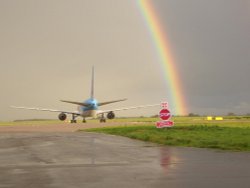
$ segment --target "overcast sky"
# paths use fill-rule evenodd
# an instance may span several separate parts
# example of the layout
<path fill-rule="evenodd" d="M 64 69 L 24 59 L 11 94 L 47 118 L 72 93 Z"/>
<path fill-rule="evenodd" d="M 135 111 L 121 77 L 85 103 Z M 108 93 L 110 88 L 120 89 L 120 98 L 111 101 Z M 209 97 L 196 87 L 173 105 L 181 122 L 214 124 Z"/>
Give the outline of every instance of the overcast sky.
<path fill-rule="evenodd" d="M 61 103 L 59 99 L 82 101 L 89 97 L 90 89 L 91 67 L 95 65 L 96 73 L 95 97 L 100 101 L 128 98 L 127 101 L 107 106 L 102 109 L 108 109 L 146 104 L 153 104 L 167 99 L 169 95 L 168 87 L 165 83 L 160 64 L 151 38 L 135 0 L 80 0 L 0 0 L 0 48 L 1 52 L 0 61 L 0 83 L 1 87 L 0 98 L 0 121 L 30 118 L 57 118 L 57 113 L 24 111 L 9 108 L 10 105 L 53 108 L 51 109 L 75 110 L 75 105 Z M 231 112 L 238 114 L 250 113 L 250 18 L 250 0 L 154 0 L 153 4 L 164 29 L 170 41 L 170 46 L 182 80 L 183 90 L 188 106 L 188 112 L 203 114 L 222 115 Z M 158 113 L 159 107 L 150 109 L 136 110 L 120 112 L 116 116 L 133 115 L 152 115 Z"/>

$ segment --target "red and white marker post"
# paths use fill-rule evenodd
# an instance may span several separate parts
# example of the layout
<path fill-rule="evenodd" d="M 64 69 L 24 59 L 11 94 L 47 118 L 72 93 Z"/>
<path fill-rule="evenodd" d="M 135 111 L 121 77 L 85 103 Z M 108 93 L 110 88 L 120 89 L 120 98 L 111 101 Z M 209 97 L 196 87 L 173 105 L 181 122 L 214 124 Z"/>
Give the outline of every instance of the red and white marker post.
<path fill-rule="evenodd" d="M 159 112 L 159 116 L 161 119 L 161 121 L 158 121 L 156 124 L 156 126 L 157 128 L 172 127 L 174 124 L 175 123 L 169 120 L 171 118 L 171 114 L 169 110 L 168 109 L 168 104 L 167 102 L 163 102 L 162 104 L 162 108 L 164 108 Z"/>

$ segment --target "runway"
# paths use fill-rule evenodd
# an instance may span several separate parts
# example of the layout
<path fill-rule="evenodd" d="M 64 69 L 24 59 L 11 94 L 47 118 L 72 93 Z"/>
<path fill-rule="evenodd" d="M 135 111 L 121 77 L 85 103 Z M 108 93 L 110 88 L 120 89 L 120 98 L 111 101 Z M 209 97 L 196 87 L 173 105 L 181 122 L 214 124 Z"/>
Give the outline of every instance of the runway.
<path fill-rule="evenodd" d="M 173 147 L 160 146 L 155 144 L 133 140 L 127 138 L 101 134 L 80 132 L 65 131 L 49 132 L 47 125 L 47 131 L 12 131 L 0 132 L 0 188 L 10 187 L 15 188 L 26 187 L 46 188 L 92 187 L 143 187 L 168 187 L 172 188 L 187 187 L 210 187 L 222 187 L 233 188 L 249 187 L 250 179 L 250 153 L 232 152 L 228 152 L 204 149 Z"/>
<path fill-rule="evenodd" d="M 98 123 L 100 122 L 95 123 L 91 122 L 92 123 L 70 123 L 64 122 L 60 123 L 60 122 L 52 124 L 42 124 L 39 122 L 34 121 L 33 123 L 32 121 L 28 123 L 30 124 L 22 124 L 18 125 L 16 122 L 15 125 L 4 126 L 0 126 L 0 133 L 17 133 L 24 132 L 22 133 L 46 132 L 50 132 L 48 133 L 55 132 L 74 132 L 80 129 L 85 129 L 103 127 L 131 125 L 143 125 L 143 123 L 135 122 L 116 122 Z"/>

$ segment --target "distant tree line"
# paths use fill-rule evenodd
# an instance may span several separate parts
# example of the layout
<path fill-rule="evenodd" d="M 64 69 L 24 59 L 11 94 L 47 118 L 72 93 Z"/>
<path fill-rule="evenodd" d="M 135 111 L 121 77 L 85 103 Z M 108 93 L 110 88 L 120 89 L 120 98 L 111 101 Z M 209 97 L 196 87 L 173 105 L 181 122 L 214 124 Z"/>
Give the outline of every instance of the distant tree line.
<path fill-rule="evenodd" d="M 226 116 L 245 116 L 246 118 L 249 117 L 250 119 L 250 113 L 247 113 L 243 115 L 238 115 L 232 112 L 229 112 L 229 114 L 228 112 Z M 191 117 L 195 117 L 208 116 L 206 115 L 202 115 L 195 113 L 190 113 L 186 116 Z M 159 114 L 154 115 L 150 116 L 151 118 L 155 118 L 159 117 Z M 172 116 L 176 116 L 176 117 L 178 116 L 174 115 Z"/>

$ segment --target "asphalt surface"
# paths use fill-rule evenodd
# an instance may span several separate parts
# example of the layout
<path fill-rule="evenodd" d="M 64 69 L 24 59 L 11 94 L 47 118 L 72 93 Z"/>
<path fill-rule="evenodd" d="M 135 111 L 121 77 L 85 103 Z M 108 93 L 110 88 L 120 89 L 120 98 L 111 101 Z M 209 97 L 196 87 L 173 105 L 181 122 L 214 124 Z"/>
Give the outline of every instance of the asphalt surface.
<path fill-rule="evenodd" d="M 48 188 L 105 187 L 113 188 L 122 187 L 134 187 L 143 188 L 147 187 L 192 188 L 209 188 L 214 187 L 241 188 L 250 187 L 250 153 L 236 152 L 228 152 L 204 149 L 172 147 L 165 147 L 154 144 L 133 140 L 126 138 L 101 134 L 80 132 L 36 132 L 5 132 L 0 133 L 0 188 Z"/>

